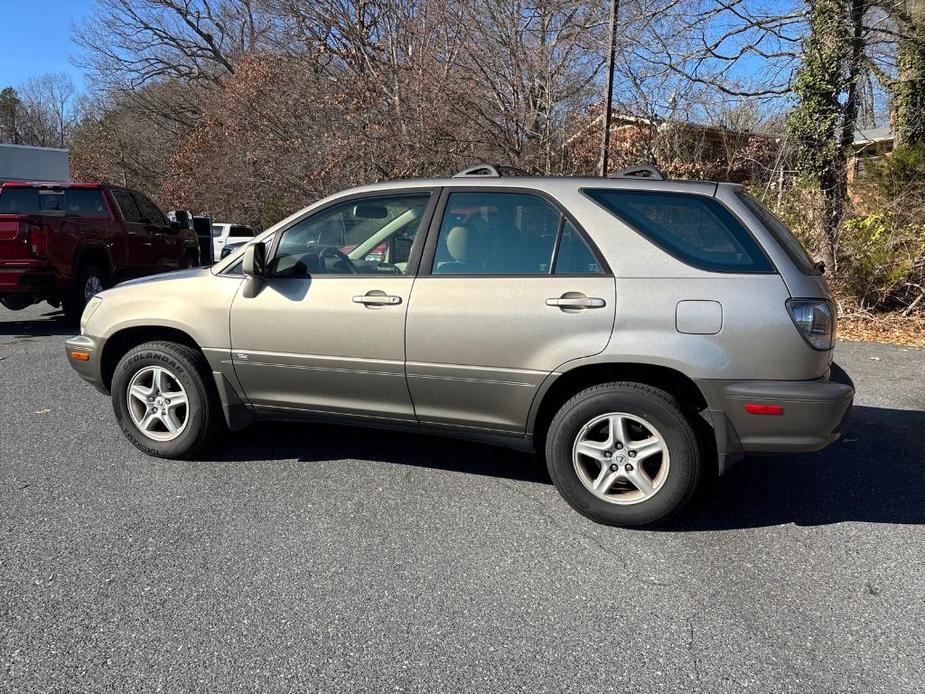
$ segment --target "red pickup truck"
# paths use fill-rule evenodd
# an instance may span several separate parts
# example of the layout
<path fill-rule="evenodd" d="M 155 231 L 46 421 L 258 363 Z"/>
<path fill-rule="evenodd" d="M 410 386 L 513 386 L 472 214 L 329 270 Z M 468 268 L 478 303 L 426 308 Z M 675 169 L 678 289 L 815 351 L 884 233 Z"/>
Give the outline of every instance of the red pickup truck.
<path fill-rule="evenodd" d="M 87 301 L 96 293 L 122 280 L 199 264 L 199 246 L 195 232 L 169 221 L 149 198 L 138 192 L 116 187 L 94 184 L 5 183 L 0 186 L 0 303 L 10 310 L 19 310 L 44 299 L 54 306 L 62 305 L 68 319 L 78 320 Z"/>

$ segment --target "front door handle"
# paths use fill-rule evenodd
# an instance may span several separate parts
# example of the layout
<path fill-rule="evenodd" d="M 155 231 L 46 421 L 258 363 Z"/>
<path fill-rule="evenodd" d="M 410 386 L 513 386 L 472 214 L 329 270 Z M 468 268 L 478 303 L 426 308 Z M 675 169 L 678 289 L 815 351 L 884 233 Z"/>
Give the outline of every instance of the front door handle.
<path fill-rule="evenodd" d="M 379 306 L 398 305 L 402 303 L 402 297 L 395 295 L 388 295 L 381 291 L 377 290 L 373 290 L 364 295 L 352 296 L 352 302 L 369 306 Z"/>
<path fill-rule="evenodd" d="M 557 298 L 547 298 L 545 302 L 548 306 L 558 307 L 562 309 L 573 309 L 602 308 L 606 306 L 606 302 L 603 298 L 593 297 L 588 297 L 582 294 L 574 293 L 567 293 Z"/>

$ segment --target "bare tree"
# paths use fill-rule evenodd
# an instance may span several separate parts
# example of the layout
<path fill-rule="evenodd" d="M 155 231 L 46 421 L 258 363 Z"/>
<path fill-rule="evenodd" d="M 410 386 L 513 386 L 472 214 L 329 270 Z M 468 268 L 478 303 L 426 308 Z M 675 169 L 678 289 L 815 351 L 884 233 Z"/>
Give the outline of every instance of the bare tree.
<path fill-rule="evenodd" d="M 64 73 L 51 73 L 28 79 L 19 90 L 26 121 L 22 125 L 24 139 L 41 146 L 64 147 L 66 146 L 76 119 L 76 89 L 70 77 Z"/>
<path fill-rule="evenodd" d="M 74 28 L 74 41 L 85 50 L 77 63 L 88 70 L 100 86 L 136 89 L 152 81 L 175 79 L 188 83 L 217 82 L 225 75 L 233 73 L 235 63 L 247 51 L 259 46 L 270 30 L 270 21 L 257 7 L 257 0 L 98 0 L 96 9 L 89 19 Z"/>

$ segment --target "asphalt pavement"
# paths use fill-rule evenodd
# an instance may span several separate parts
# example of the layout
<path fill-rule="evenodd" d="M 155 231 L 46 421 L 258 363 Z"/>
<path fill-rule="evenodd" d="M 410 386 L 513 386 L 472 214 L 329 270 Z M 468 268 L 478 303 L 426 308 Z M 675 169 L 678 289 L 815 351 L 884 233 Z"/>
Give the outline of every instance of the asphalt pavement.
<path fill-rule="evenodd" d="M 922 692 L 925 681 L 925 350 L 861 343 L 839 343 L 836 355 L 858 386 L 856 405 L 842 440 L 821 453 L 746 461 L 702 492 L 690 510 L 667 529 L 634 531 L 597 526 L 566 507 L 535 457 L 485 446 L 429 437 L 297 424 L 259 425 L 232 435 L 202 462 L 172 462 L 145 457 L 122 438 L 108 400 L 70 371 L 61 342 L 71 331 L 46 304 L 17 313 L 0 308 L 0 692 L 660 692 Z"/>

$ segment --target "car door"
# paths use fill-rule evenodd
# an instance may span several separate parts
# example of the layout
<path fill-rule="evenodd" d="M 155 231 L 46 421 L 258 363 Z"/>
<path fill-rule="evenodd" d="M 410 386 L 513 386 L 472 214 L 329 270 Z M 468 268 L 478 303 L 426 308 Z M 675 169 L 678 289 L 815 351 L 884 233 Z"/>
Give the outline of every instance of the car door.
<path fill-rule="evenodd" d="M 158 242 L 148 225 L 144 224 L 141 212 L 135 199 L 129 190 L 117 188 L 111 188 L 110 194 L 118 207 L 124 224 L 127 238 L 128 254 L 128 265 L 124 273 L 126 277 L 136 277 L 154 273 L 158 270 L 158 260 L 159 250 L 156 246 Z"/>
<path fill-rule="evenodd" d="M 258 408 L 280 408 L 316 412 L 330 412 L 379 418 L 414 420 L 414 413 L 405 378 L 404 332 L 406 312 L 423 235 L 417 232 L 426 224 L 435 203 L 435 192 L 429 189 L 407 189 L 399 192 L 349 197 L 324 206 L 275 235 L 268 262 L 268 277 L 245 280 L 232 305 L 230 324 L 233 366 L 250 402 Z M 418 245 L 412 245 L 407 256 L 374 257 L 371 251 L 401 231 L 406 234 L 410 222 Z"/>
<path fill-rule="evenodd" d="M 408 310 L 406 337 L 408 383 L 419 421 L 510 431 L 523 431 L 536 390 L 549 374 L 570 360 L 595 354 L 605 349 L 612 331 L 615 313 L 615 283 L 610 271 L 574 220 L 542 194 L 516 189 L 446 188 L 433 223 Z"/>
<path fill-rule="evenodd" d="M 140 211 L 142 224 L 151 236 L 154 253 L 154 261 L 156 270 L 160 272 L 178 269 L 181 255 L 177 230 L 171 227 L 166 217 L 153 201 L 143 194 L 132 190 L 132 194 Z"/>

